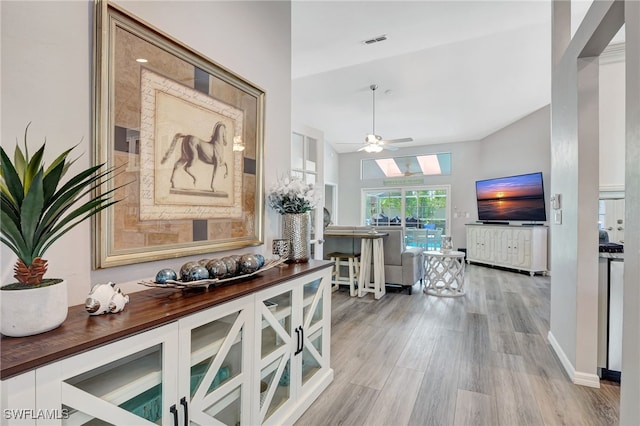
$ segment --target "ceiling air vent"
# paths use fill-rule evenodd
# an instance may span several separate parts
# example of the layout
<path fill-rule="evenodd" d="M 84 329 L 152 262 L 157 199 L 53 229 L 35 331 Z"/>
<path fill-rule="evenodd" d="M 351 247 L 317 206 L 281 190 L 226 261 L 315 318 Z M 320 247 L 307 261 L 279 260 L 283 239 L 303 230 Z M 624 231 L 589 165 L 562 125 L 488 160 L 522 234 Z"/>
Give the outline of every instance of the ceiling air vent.
<path fill-rule="evenodd" d="M 362 43 L 367 45 L 372 44 L 383 41 L 387 40 L 387 36 L 385 35 L 380 35 L 367 40 L 364 40 Z"/>

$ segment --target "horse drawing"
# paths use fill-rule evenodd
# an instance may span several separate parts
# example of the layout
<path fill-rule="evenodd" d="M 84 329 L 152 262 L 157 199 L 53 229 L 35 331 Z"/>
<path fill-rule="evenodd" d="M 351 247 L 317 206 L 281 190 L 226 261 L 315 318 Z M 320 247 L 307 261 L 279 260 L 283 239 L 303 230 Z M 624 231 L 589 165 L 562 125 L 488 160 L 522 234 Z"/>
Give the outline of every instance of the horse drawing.
<path fill-rule="evenodd" d="M 218 168 L 224 166 L 225 170 L 224 179 L 228 174 L 228 167 L 226 162 L 223 157 L 223 148 L 221 145 L 227 146 L 226 131 L 225 123 L 217 122 L 214 127 L 210 141 L 203 140 L 195 136 L 176 133 L 168 149 L 161 162 L 162 165 L 167 161 L 173 152 L 178 141 L 182 141 L 181 148 L 181 156 L 174 164 L 171 176 L 171 187 L 175 189 L 174 178 L 177 169 L 182 167 L 187 174 L 192 177 L 194 185 L 198 182 L 196 176 L 190 170 L 195 160 L 199 160 L 205 163 L 213 166 L 213 170 L 210 188 L 215 193 L 214 185 L 214 181 Z"/>

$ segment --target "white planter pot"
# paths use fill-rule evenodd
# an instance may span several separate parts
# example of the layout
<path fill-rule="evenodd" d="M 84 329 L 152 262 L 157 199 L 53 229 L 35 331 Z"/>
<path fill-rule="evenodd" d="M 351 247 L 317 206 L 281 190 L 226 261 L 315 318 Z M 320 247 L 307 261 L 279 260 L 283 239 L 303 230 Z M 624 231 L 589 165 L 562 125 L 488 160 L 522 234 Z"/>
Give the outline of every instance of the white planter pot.
<path fill-rule="evenodd" d="M 0 290 L 0 331 L 3 335 L 13 337 L 20 337 L 34 335 L 55 329 L 63 323 L 67 316 L 68 311 L 67 284 L 64 280 L 57 284 L 39 288 L 16 290 Z"/>

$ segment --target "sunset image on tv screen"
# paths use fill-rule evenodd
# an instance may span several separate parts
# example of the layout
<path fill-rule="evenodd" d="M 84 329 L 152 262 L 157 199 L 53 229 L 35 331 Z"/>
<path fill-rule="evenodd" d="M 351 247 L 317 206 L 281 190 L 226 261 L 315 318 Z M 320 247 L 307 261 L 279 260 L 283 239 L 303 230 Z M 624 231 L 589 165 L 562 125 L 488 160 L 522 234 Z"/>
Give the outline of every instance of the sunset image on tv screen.
<path fill-rule="evenodd" d="M 479 220 L 523 220 L 542 221 L 546 220 L 543 185 L 541 172 L 523 175 L 477 181 L 476 187 Z"/>

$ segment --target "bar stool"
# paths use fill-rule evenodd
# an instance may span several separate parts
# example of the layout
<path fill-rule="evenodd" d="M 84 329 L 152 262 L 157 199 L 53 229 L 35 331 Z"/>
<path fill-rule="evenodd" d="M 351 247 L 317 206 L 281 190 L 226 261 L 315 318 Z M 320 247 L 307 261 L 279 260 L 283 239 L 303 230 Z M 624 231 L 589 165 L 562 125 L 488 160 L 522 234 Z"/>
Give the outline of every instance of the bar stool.
<path fill-rule="evenodd" d="M 332 291 L 336 291 L 339 287 L 340 284 L 344 284 L 349 285 L 350 292 L 350 296 L 356 296 L 356 284 L 360 266 L 360 254 L 333 252 L 327 255 L 334 264 L 334 269 L 332 273 L 332 278 L 331 285 Z M 341 266 L 347 266 L 348 272 L 348 276 L 343 276 L 341 273 Z"/>

